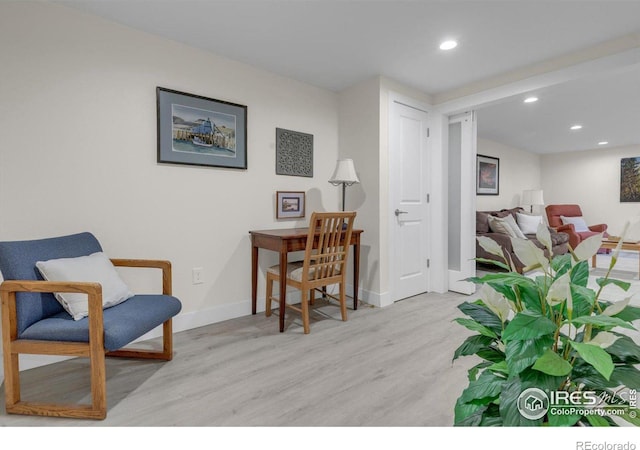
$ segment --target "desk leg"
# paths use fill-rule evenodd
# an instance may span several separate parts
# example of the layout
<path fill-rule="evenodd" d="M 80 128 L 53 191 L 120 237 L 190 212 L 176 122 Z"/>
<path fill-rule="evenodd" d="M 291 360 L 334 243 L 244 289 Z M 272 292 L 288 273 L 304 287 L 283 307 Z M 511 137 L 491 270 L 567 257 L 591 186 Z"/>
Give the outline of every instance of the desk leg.
<path fill-rule="evenodd" d="M 592 268 L 596 268 L 596 259 L 597 253 L 592 256 Z"/>
<path fill-rule="evenodd" d="M 280 250 L 280 258 L 279 262 L 280 274 L 279 287 L 280 291 L 279 304 L 279 320 L 280 332 L 284 331 L 285 320 L 286 298 L 287 284 L 286 280 L 287 274 L 287 252 L 286 248 Z"/>
<path fill-rule="evenodd" d="M 252 306 L 252 314 L 255 315 L 257 310 L 257 284 L 258 262 L 258 247 L 253 245 L 252 246 L 252 271 L 251 275 L 252 279 L 251 278 Z"/>
<path fill-rule="evenodd" d="M 353 272 L 354 276 L 353 285 L 354 292 L 353 293 L 353 309 L 357 311 L 358 303 L 359 280 L 360 254 L 360 243 L 358 238 L 354 246 L 354 265 Z"/>

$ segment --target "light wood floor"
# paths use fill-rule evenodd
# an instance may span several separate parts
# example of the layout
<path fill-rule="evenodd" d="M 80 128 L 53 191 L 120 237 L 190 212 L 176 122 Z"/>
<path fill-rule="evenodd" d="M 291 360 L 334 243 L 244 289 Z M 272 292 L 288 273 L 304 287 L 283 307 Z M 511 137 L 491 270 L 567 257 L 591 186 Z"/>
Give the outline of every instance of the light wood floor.
<path fill-rule="evenodd" d="M 451 321 L 461 315 L 455 306 L 471 297 L 449 293 L 420 295 L 384 308 L 373 308 L 363 303 L 357 311 L 349 310 L 349 322 L 339 321 L 339 308 L 328 304 L 312 315 L 311 334 L 303 335 L 300 319 L 289 311 L 285 333 L 278 333 L 277 315 L 267 318 L 261 313 L 178 333 L 174 337 L 174 360 L 166 363 L 131 360 L 109 359 L 107 368 L 108 415 L 105 421 L 76 420 L 7 415 L 4 409 L 4 392 L 0 396 L 0 426 L 203 426 L 216 427 L 263 426 L 452 426 L 455 401 L 467 384 L 466 370 L 477 361 L 467 357 L 452 362 L 453 352 L 470 332 Z M 23 397 L 72 402 L 87 402 L 90 396 L 87 359 L 74 359 L 23 372 Z"/>

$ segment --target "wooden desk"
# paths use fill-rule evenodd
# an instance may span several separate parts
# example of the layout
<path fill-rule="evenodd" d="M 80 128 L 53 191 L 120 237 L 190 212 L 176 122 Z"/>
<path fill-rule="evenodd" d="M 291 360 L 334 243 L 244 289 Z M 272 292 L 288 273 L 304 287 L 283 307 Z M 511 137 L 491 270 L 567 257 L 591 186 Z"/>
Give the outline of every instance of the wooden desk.
<path fill-rule="evenodd" d="M 252 314 L 256 314 L 257 302 L 258 252 L 260 248 L 274 251 L 279 253 L 279 257 L 280 273 L 286 273 L 286 268 L 288 260 L 288 253 L 305 250 L 307 238 L 308 227 L 304 228 L 260 230 L 250 231 L 252 246 Z M 352 229 L 351 245 L 354 245 L 353 257 L 353 308 L 357 310 L 358 300 L 359 267 L 360 251 L 360 237 L 363 230 Z M 279 299 L 280 309 L 279 320 L 280 318 L 280 332 L 284 331 L 284 315 L 286 296 L 286 282 L 280 282 L 280 295 Z"/>

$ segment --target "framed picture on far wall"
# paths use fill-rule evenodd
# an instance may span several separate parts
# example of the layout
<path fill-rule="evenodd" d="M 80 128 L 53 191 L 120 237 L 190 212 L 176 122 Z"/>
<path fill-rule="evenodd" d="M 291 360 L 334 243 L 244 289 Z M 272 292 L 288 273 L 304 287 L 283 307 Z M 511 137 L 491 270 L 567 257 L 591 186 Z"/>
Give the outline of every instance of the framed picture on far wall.
<path fill-rule="evenodd" d="M 158 87 L 157 88 L 157 135 L 158 143 L 157 162 L 164 163 L 220 167 L 234 169 L 247 169 L 247 106 Z"/>
<path fill-rule="evenodd" d="M 477 155 L 476 170 L 476 195 L 499 195 L 499 177 L 500 173 L 499 164 L 499 158 L 482 155 Z"/>
<path fill-rule="evenodd" d="M 305 217 L 305 192 L 299 191 L 277 191 L 276 196 L 276 218 L 280 219 L 283 218 L 301 218 Z"/>

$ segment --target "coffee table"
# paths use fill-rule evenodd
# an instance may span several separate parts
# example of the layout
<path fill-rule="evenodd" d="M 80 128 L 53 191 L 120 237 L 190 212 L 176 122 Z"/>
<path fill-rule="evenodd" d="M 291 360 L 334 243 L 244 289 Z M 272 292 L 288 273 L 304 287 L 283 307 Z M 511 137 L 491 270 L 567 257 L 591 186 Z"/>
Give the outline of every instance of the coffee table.
<path fill-rule="evenodd" d="M 623 242 L 620 249 L 626 251 L 631 251 L 640 252 L 640 242 Z M 618 241 L 603 240 L 601 244 L 600 249 L 607 249 L 614 250 L 618 244 Z M 592 256 L 592 268 L 596 268 L 596 260 L 597 254 Z M 640 257 L 639 262 L 638 275 L 640 278 Z"/>

